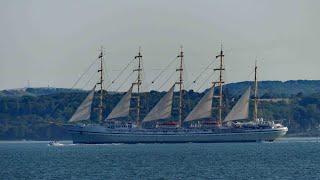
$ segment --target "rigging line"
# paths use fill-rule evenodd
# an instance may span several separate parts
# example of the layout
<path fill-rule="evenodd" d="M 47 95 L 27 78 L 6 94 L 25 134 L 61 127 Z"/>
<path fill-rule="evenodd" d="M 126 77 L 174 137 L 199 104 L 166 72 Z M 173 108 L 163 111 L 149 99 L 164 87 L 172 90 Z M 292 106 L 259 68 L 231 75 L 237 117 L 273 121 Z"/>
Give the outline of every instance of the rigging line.
<path fill-rule="evenodd" d="M 91 68 L 96 62 L 99 58 L 96 58 L 85 70 L 76 81 L 71 87 L 70 89 L 74 89 L 74 88 L 83 77 Z M 58 103 L 53 109 L 47 116 L 49 118 L 55 113 L 58 108 L 58 107 L 63 103 L 59 102 Z"/>
<path fill-rule="evenodd" d="M 99 58 L 96 58 L 85 71 L 85 72 L 81 74 L 81 75 L 72 86 L 71 89 L 73 89 L 78 83 L 82 78 L 91 68 Z"/>
<path fill-rule="evenodd" d="M 254 70 L 252 70 L 247 76 L 248 79 L 254 72 Z"/>
<path fill-rule="evenodd" d="M 94 74 L 93 72 L 87 82 L 83 85 L 81 89 L 84 89 L 93 79 L 93 78 L 96 74 L 96 72 L 94 72 Z"/>
<path fill-rule="evenodd" d="M 174 57 L 176 58 L 173 58 L 169 64 L 164 68 L 162 70 L 151 82 L 151 84 L 154 84 L 155 81 L 159 79 L 162 74 L 173 64 L 178 57 Z"/>
<path fill-rule="evenodd" d="M 106 63 L 107 65 L 106 60 L 104 60 L 103 63 L 104 70 L 103 73 L 104 80 L 103 83 L 105 88 L 107 84 L 106 83 L 108 75 L 108 71 L 107 67 Z"/>
<path fill-rule="evenodd" d="M 135 59 L 133 57 L 133 59 L 129 61 L 129 63 L 125 66 L 126 67 L 122 69 L 117 75 L 115 79 L 110 82 L 112 83 L 110 83 L 106 86 L 106 90 L 107 89 L 120 78 L 124 71 L 133 63 Z"/>
<path fill-rule="evenodd" d="M 186 89 L 190 88 L 192 84 L 194 84 L 198 79 L 199 81 L 199 79 L 203 74 L 206 70 L 208 70 L 211 65 L 217 60 L 215 58 L 212 62 L 211 60 L 210 63 L 196 76 L 195 80 L 191 82 L 191 83 L 186 86 L 187 88 Z"/>
<path fill-rule="evenodd" d="M 166 71 L 164 70 L 168 70 L 171 65 L 173 64 L 178 57 L 177 57 L 173 59 L 172 60 L 165 68 L 162 68 L 157 70 L 162 70 L 156 77 L 155 79 L 150 82 L 152 83 L 148 83 L 145 87 L 147 89 L 148 89 L 152 86 L 153 86 L 155 81 L 158 80 L 159 80 L 160 76 L 162 77 L 161 75 Z M 157 89 L 153 89 L 155 90 L 159 90 L 159 88 Z M 163 85 L 162 83 L 161 88 Z M 176 70 L 176 68 L 173 69 Z M 145 72 L 144 70 L 143 72 Z M 145 82 L 144 84 L 146 84 Z"/>
<path fill-rule="evenodd" d="M 200 76 L 195 79 L 195 80 L 190 82 L 189 80 L 189 82 L 186 86 L 186 89 L 188 89 L 192 87 L 193 85 L 197 83 L 200 78 L 201 77 L 205 74 L 203 73 L 207 70 L 213 70 L 210 68 L 206 68 L 205 71 L 204 71 L 202 72 Z"/>
<path fill-rule="evenodd" d="M 186 83 L 185 87 L 187 88 L 185 89 L 192 89 L 192 86 L 196 84 L 196 82 L 197 84 L 199 79 L 196 80 L 192 81 L 188 81 L 190 82 Z"/>
<path fill-rule="evenodd" d="M 125 79 L 125 81 L 115 90 L 117 91 L 122 87 L 123 87 L 124 84 L 128 81 L 130 76 L 135 72 L 133 70 Z"/>
<path fill-rule="evenodd" d="M 214 70 L 213 72 L 209 74 L 209 75 L 205 80 L 205 82 L 204 80 L 200 86 L 196 91 L 198 91 L 203 87 L 205 83 L 208 83 L 206 82 L 210 79 L 211 75 L 212 77 L 215 72 Z"/>
<path fill-rule="evenodd" d="M 170 75 L 164 82 L 157 90 L 160 91 L 160 90 L 172 77 L 176 72 L 177 71 L 173 71 Z"/>
<path fill-rule="evenodd" d="M 152 85 L 154 84 L 145 82 L 144 85 L 145 90 L 148 90 L 146 91 L 151 90 L 149 89 L 151 85 Z"/>

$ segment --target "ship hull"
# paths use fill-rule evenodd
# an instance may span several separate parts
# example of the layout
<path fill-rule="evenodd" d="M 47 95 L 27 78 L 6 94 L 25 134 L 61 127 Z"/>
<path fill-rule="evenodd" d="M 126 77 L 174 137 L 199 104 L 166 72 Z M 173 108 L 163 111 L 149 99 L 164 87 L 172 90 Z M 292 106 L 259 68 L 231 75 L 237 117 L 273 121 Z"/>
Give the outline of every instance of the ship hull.
<path fill-rule="evenodd" d="M 83 127 L 81 128 L 69 128 L 69 132 L 71 133 L 72 137 L 73 143 L 80 144 L 94 144 L 117 143 L 128 143 L 132 144 L 137 143 L 209 143 L 232 142 L 248 142 L 269 141 L 273 141 L 276 139 L 285 135 L 287 131 L 287 128 L 266 129 L 246 130 L 237 130 L 236 132 L 232 132 L 229 130 L 211 131 L 213 130 L 195 131 L 182 131 L 160 130 L 156 131 L 138 130 L 108 130 L 107 128 L 99 127 Z"/>

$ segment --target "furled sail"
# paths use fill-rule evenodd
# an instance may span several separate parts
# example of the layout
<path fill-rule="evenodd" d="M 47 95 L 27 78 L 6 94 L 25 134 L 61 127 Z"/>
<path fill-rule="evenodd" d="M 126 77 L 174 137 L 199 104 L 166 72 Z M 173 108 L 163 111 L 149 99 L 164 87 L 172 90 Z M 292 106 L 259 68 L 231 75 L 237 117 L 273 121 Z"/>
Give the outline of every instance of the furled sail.
<path fill-rule="evenodd" d="M 170 89 L 160 100 L 146 116 L 143 120 L 143 122 L 147 122 L 157 120 L 170 118 L 172 109 L 172 104 L 174 89 L 174 84 Z"/>
<path fill-rule="evenodd" d="M 201 99 L 198 103 L 188 115 L 185 119 L 184 121 L 190 121 L 202 119 L 206 118 L 210 118 L 212 114 L 212 102 L 214 87 L 211 87 Z"/>
<path fill-rule="evenodd" d="M 113 109 L 106 119 L 107 120 L 118 118 L 125 117 L 129 116 L 130 108 L 130 104 L 132 93 L 132 91 L 133 87 L 131 86 L 130 88 Z"/>
<path fill-rule="evenodd" d="M 241 120 L 248 119 L 249 109 L 250 91 L 251 88 L 249 87 L 245 92 L 234 106 L 232 109 L 228 114 L 224 120 L 224 121 L 228 121 Z"/>
<path fill-rule="evenodd" d="M 96 85 L 94 87 L 85 99 L 80 105 L 69 121 L 70 122 L 75 122 L 79 121 L 86 120 L 90 119 L 91 110 L 91 106 L 93 101 L 95 90 Z"/>

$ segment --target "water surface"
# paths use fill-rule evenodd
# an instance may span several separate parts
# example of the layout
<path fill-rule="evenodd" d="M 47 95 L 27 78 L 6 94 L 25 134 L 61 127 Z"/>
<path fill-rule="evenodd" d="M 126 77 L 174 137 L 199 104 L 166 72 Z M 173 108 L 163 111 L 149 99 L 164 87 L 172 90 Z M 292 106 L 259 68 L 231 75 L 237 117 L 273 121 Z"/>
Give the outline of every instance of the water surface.
<path fill-rule="evenodd" d="M 276 142 L 270 143 L 232 143 L 198 144 L 191 143 L 187 144 L 120 144 L 98 145 L 74 145 L 69 142 L 62 142 L 64 146 L 48 146 L 46 142 L 22 141 L 4 141 L 0 142 L 0 179 L 118 179 L 320 179 L 320 138 L 285 138 Z"/>

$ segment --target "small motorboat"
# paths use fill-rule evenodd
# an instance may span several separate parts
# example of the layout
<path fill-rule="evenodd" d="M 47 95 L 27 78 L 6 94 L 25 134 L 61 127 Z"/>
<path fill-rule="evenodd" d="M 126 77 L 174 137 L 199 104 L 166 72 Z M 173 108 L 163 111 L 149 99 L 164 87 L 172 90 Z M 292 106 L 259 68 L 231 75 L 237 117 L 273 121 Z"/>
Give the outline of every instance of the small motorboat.
<path fill-rule="evenodd" d="M 58 142 L 59 141 L 53 140 L 55 141 L 51 141 L 47 144 L 50 146 L 63 146 L 63 144 Z"/>

